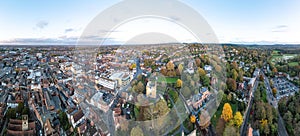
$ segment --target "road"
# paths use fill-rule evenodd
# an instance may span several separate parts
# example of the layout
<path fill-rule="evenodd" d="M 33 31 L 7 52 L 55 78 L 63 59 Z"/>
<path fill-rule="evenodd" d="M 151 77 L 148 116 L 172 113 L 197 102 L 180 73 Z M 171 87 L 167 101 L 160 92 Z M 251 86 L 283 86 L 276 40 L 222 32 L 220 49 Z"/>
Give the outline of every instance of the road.
<path fill-rule="evenodd" d="M 111 135 L 114 135 L 115 129 L 115 125 L 113 116 L 113 111 L 112 111 L 115 105 L 112 105 L 106 114 L 107 114 L 107 126 L 108 124 L 109 131 Z M 118 99 L 121 95 L 119 95 L 123 92 L 127 91 L 127 90 L 131 84 L 129 84 L 116 91 L 115 100 L 114 98 L 114 103 L 117 103 Z M 136 63 L 136 70 L 137 70 L 135 75 L 134 76 L 132 80 L 136 79 L 138 75 L 142 74 L 142 71 L 140 67 L 140 59 L 137 58 L 135 59 Z"/>
<path fill-rule="evenodd" d="M 262 74 L 264 78 L 264 82 L 265 86 L 267 89 L 267 99 L 270 104 L 276 108 L 278 107 L 278 103 L 276 99 L 273 95 L 272 89 L 271 89 L 268 77 L 267 78 L 263 72 L 260 73 Z"/>
<path fill-rule="evenodd" d="M 256 90 L 258 85 L 258 81 L 256 80 L 253 88 L 252 89 L 252 93 L 250 97 L 250 98 L 246 111 L 244 115 L 243 124 L 241 125 L 240 132 L 241 132 L 240 135 L 242 136 L 246 136 L 247 128 L 248 128 L 247 123 L 249 118 L 252 105 L 253 104 L 254 94 Z"/>
<path fill-rule="evenodd" d="M 278 109 L 278 102 L 276 98 L 274 97 L 271 89 L 268 77 L 267 78 L 263 72 L 262 73 L 262 74 L 264 78 L 264 83 L 267 88 L 267 98 L 268 102 L 277 110 L 278 114 L 279 112 Z M 285 127 L 284 122 L 280 114 L 279 114 L 278 115 L 278 135 L 281 136 L 288 136 L 288 134 Z"/>
<path fill-rule="evenodd" d="M 279 113 L 278 122 L 278 130 L 277 128 L 278 132 L 278 135 L 281 136 L 288 136 L 288 134 L 285 127 L 284 122 L 281 116 L 280 115 Z"/>

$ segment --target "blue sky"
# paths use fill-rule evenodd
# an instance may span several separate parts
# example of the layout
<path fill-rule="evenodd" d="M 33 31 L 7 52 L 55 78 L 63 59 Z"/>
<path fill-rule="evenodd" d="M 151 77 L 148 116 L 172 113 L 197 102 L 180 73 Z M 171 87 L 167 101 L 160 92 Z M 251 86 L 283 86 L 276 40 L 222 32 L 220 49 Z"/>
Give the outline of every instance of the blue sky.
<path fill-rule="evenodd" d="M 225 43 L 256 43 L 260 44 L 267 43 L 300 43 L 300 1 L 296 0 L 210 0 L 184 0 L 183 2 L 200 13 L 212 27 L 220 42 Z M 112 0 L 89 0 L 85 1 L 79 0 L 46 0 L 42 1 L 38 0 L 2 0 L 0 3 L 0 44 L 76 44 L 77 39 L 81 34 L 90 21 L 102 11 L 119 2 Z"/>

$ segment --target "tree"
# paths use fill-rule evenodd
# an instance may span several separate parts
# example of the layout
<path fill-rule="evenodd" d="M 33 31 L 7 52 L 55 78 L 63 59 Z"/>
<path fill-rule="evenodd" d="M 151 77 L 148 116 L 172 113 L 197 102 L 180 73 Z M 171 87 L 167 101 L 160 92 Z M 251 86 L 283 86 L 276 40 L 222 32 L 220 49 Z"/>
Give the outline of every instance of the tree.
<path fill-rule="evenodd" d="M 231 78 L 228 78 L 226 82 L 227 86 L 227 88 L 231 91 L 235 91 L 237 89 L 237 85 L 235 80 Z"/>
<path fill-rule="evenodd" d="M 237 71 L 234 69 L 232 69 L 231 72 L 231 76 L 235 81 L 237 79 L 238 75 Z"/>
<path fill-rule="evenodd" d="M 206 75 L 206 74 L 205 70 L 199 67 L 198 68 L 198 72 L 201 78 L 202 77 Z"/>
<path fill-rule="evenodd" d="M 239 136 L 239 134 L 237 130 L 234 126 L 227 125 L 224 131 L 223 136 Z"/>
<path fill-rule="evenodd" d="M 198 58 L 195 59 L 195 60 L 197 67 L 200 67 L 201 65 L 201 60 Z"/>
<path fill-rule="evenodd" d="M 209 86 L 210 82 L 210 81 L 209 77 L 205 75 L 202 79 L 202 82 L 203 86 L 207 86 L 205 87 Z"/>
<path fill-rule="evenodd" d="M 256 106 L 255 118 L 259 120 L 265 119 L 266 118 L 266 114 L 265 105 L 262 101 L 257 102 L 254 104 L 256 104 L 255 108 Z"/>
<path fill-rule="evenodd" d="M 272 88 L 272 92 L 274 96 L 277 94 L 277 89 L 276 88 Z"/>
<path fill-rule="evenodd" d="M 237 80 L 238 82 L 242 82 L 243 81 L 243 77 L 244 73 L 242 69 L 240 69 L 238 73 L 238 77 Z"/>
<path fill-rule="evenodd" d="M 229 103 L 225 103 L 223 107 L 221 118 L 222 118 L 227 122 L 233 117 L 231 105 Z"/>
<path fill-rule="evenodd" d="M 276 67 L 274 67 L 272 71 L 275 75 L 277 72 L 278 72 Z"/>
<path fill-rule="evenodd" d="M 185 86 L 182 91 L 182 94 L 185 98 L 189 98 L 190 97 L 192 92 L 191 91 L 189 87 Z"/>
<path fill-rule="evenodd" d="M 264 81 L 264 78 L 262 74 L 260 74 L 260 78 L 259 76 L 260 81 Z"/>
<path fill-rule="evenodd" d="M 61 111 L 59 113 L 59 119 L 60 123 L 62 126 L 64 130 L 68 130 L 71 126 L 68 120 L 67 114 L 65 112 Z"/>
<path fill-rule="evenodd" d="M 154 113 L 156 113 L 156 112 L 160 115 L 158 116 L 162 116 L 168 113 L 169 111 L 169 109 L 167 103 L 164 99 L 160 99 L 155 105 L 154 109 Z"/>
<path fill-rule="evenodd" d="M 143 131 L 139 126 L 135 126 L 137 127 L 132 128 L 130 135 L 131 136 L 145 136 L 143 135 Z"/>
<path fill-rule="evenodd" d="M 220 65 L 216 65 L 215 68 L 216 72 L 220 73 L 222 70 L 221 66 Z"/>
<path fill-rule="evenodd" d="M 145 86 L 144 85 L 140 80 L 136 87 L 136 90 L 134 90 L 138 93 L 143 93 L 145 89 Z"/>
<path fill-rule="evenodd" d="M 231 63 L 231 68 L 237 70 L 238 68 L 238 66 L 236 62 L 235 61 Z"/>
<path fill-rule="evenodd" d="M 196 118 L 195 115 L 191 115 L 190 117 L 190 121 L 191 123 L 195 123 L 196 122 Z"/>
<path fill-rule="evenodd" d="M 131 70 L 135 68 L 136 68 L 136 63 L 134 63 L 130 65 L 129 68 Z"/>
<path fill-rule="evenodd" d="M 239 128 L 241 125 L 243 121 L 243 117 L 239 111 L 235 113 L 234 120 L 234 124 Z"/>
<path fill-rule="evenodd" d="M 178 67 L 178 69 L 180 73 L 181 74 L 184 68 L 182 64 L 179 64 Z"/>
<path fill-rule="evenodd" d="M 16 112 L 19 114 L 21 114 L 24 107 L 24 103 L 23 102 L 19 102 L 21 103 L 18 103 L 18 105 L 16 109 Z"/>
<path fill-rule="evenodd" d="M 181 88 L 182 86 L 182 80 L 178 79 L 177 79 L 176 83 L 176 87 Z"/>
<path fill-rule="evenodd" d="M 163 67 L 162 67 L 160 72 L 161 72 L 162 75 L 167 76 L 167 70 Z"/>
<path fill-rule="evenodd" d="M 24 107 L 22 111 L 22 115 L 28 115 L 30 110 L 28 107 Z"/>
<path fill-rule="evenodd" d="M 167 70 L 169 71 L 173 71 L 174 69 L 174 65 L 172 61 L 169 61 L 166 65 Z"/>
<path fill-rule="evenodd" d="M 14 108 L 9 108 L 6 113 L 7 118 L 11 118 L 14 119 L 16 118 L 16 109 Z"/>

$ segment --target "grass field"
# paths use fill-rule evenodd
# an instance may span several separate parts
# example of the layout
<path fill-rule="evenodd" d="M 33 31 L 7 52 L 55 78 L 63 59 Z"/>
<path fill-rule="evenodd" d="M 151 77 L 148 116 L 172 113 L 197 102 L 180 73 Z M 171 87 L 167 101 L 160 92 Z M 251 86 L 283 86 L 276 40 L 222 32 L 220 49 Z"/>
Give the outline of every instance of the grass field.
<path fill-rule="evenodd" d="M 291 62 L 287 64 L 290 66 L 296 66 L 300 64 L 297 62 Z"/>
<path fill-rule="evenodd" d="M 271 53 L 274 54 L 278 54 L 280 52 L 277 50 L 275 50 Z"/>
<path fill-rule="evenodd" d="M 285 54 L 281 55 L 274 53 L 272 53 L 272 56 L 271 61 L 274 62 L 277 60 L 275 59 L 291 58 L 292 58 L 298 55 L 294 54 Z"/>
<path fill-rule="evenodd" d="M 159 77 L 157 81 L 160 82 L 172 83 L 176 83 L 177 79 L 180 79 L 176 77 Z"/>

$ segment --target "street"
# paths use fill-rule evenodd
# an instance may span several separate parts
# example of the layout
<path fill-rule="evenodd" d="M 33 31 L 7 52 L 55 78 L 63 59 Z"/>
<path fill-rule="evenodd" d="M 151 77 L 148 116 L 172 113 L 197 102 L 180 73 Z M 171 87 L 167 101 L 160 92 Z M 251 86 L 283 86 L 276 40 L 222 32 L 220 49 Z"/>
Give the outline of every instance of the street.
<path fill-rule="evenodd" d="M 246 111 L 244 115 L 243 124 L 241 125 L 240 132 L 241 132 L 240 135 L 242 136 L 246 136 L 247 129 L 248 127 L 247 125 L 251 109 L 253 103 L 254 95 L 255 92 L 257 88 L 258 84 L 257 80 L 256 79 L 254 87 L 252 89 L 252 96 L 251 94 L 250 98 Z"/>

